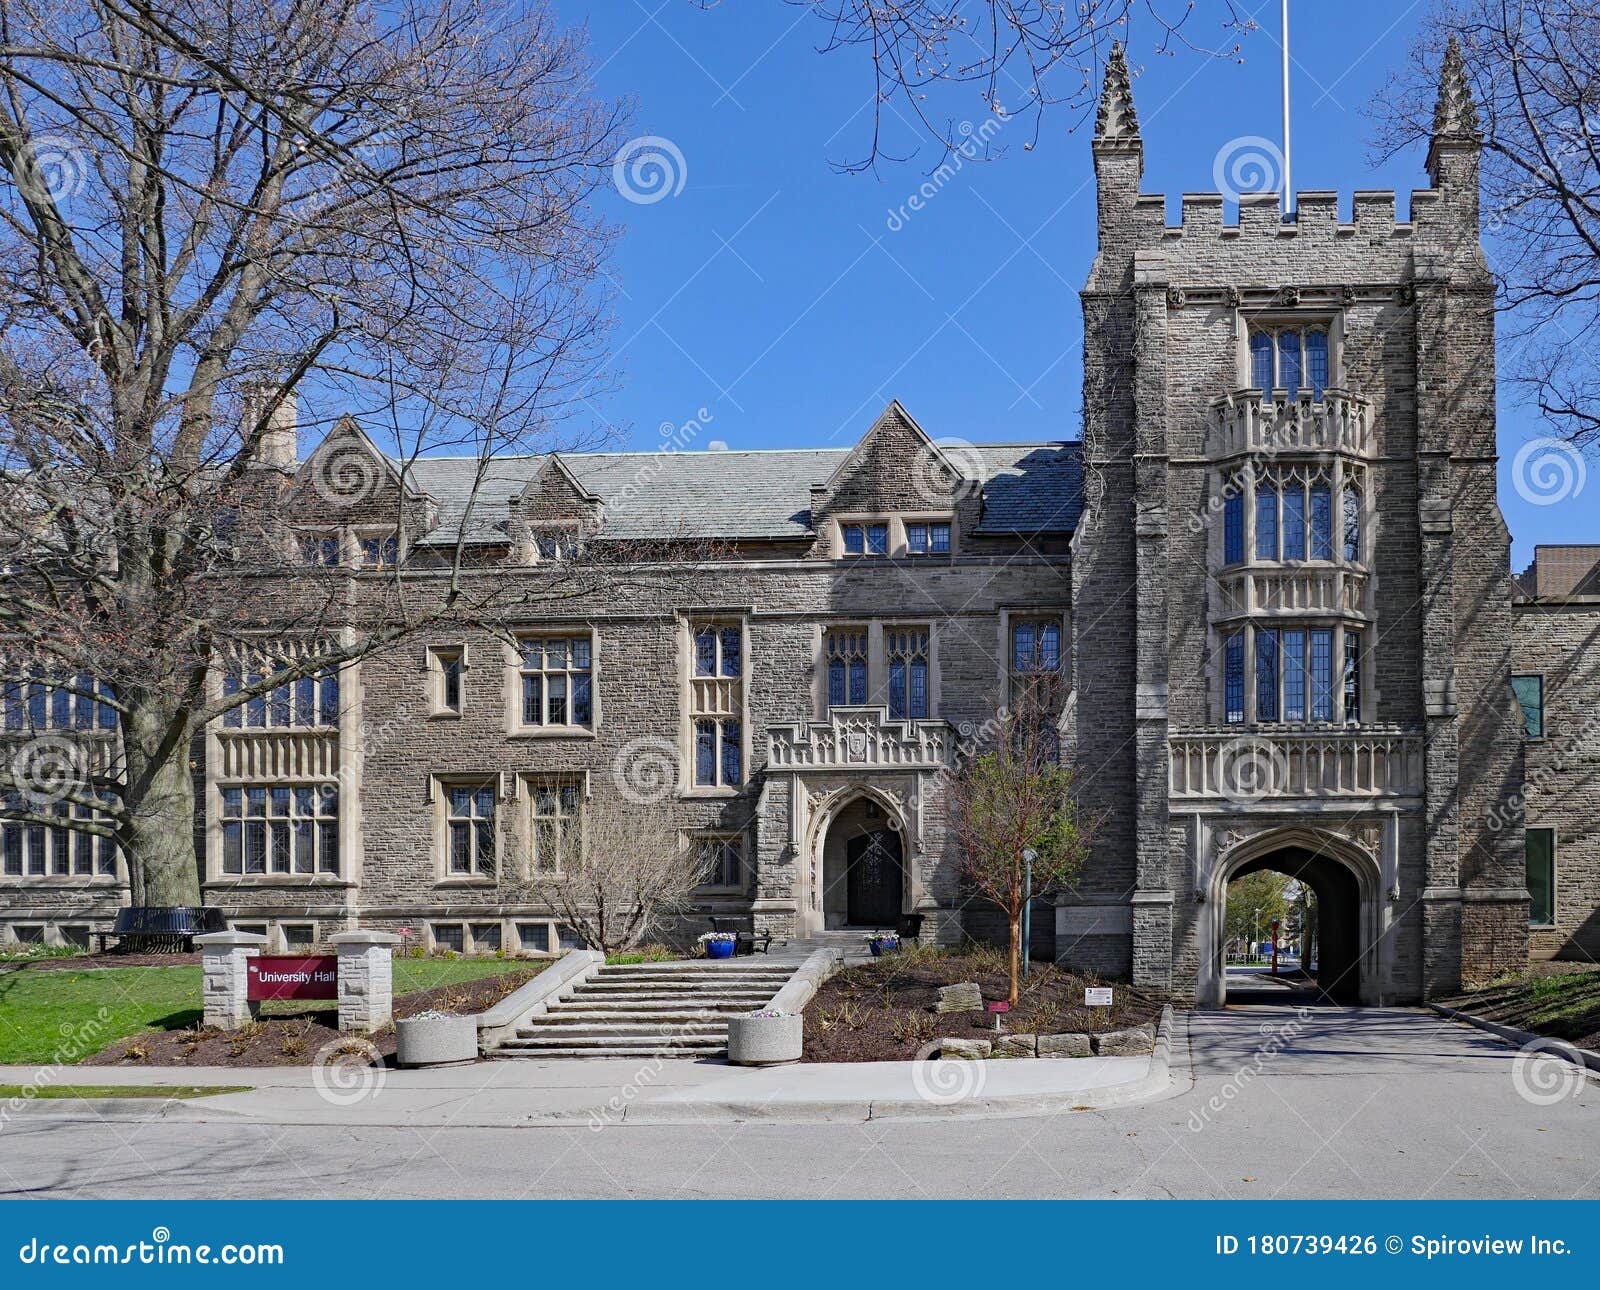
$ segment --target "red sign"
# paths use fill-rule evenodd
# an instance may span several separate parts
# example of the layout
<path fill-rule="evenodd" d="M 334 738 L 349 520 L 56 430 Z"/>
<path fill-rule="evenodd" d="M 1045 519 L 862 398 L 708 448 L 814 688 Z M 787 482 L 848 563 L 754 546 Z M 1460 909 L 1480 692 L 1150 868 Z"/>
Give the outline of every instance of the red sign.
<path fill-rule="evenodd" d="M 247 998 L 252 1001 L 276 1000 L 337 999 L 337 956 L 273 956 L 250 958 L 247 962 Z"/>

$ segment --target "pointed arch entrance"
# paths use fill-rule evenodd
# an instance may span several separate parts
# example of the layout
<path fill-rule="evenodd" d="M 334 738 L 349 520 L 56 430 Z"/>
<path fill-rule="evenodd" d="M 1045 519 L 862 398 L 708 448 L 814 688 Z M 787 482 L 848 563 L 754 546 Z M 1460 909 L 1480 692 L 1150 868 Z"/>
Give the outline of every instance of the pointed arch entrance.
<path fill-rule="evenodd" d="M 907 870 L 906 828 L 897 802 L 866 787 L 841 796 L 817 823 L 816 841 L 821 861 L 823 927 L 828 928 L 892 928 L 903 912 L 910 908 L 911 884 Z"/>
<path fill-rule="evenodd" d="M 1381 876 L 1376 860 L 1345 839 L 1315 829 L 1289 828 L 1268 831 L 1237 846 L 1217 863 L 1208 888 L 1203 926 L 1206 961 L 1199 988 L 1201 1003 L 1220 1007 L 1227 1002 L 1225 950 L 1228 885 L 1236 879 L 1264 869 L 1282 873 L 1309 886 L 1317 898 L 1317 961 L 1314 977 L 1317 996 L 1324 1002 L 1348 1005 L 1381 1003 L 1392 994 L 1391 971 L 1384 949 L 1389 909 L 1381 897 Z"/>

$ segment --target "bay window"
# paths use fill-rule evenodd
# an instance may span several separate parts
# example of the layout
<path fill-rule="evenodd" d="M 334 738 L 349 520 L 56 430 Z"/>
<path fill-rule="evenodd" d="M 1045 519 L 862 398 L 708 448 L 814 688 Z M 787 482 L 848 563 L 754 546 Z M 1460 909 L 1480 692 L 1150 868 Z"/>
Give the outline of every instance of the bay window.
<path fill-rule="evenodd" d="M 1330 379 L 1329 335 L 1326 324 L 1289 324 L 1253 327 L 1249 337 L 1250 379 L 1252 387 L 1265 391 L 1283 389 L 1292 397 L 1298 397 L 1303 390 L 1318 400 L 1322 398 Z"/>
<path fill-rule="evenodd" d="M 1226 634 L 1222 642 L 1222 705 L 1225 724 L 1359 722 L 1361 718 L 1361 633 L 1355 629 L 1311 626 L 1253 626 Z M 1336 692 L 1334 665 L 1336 650 L 1343 648 L 1343 668 Z M 1253 684 L 1247 685 L 1246 659 L 1252 660 Z"/>

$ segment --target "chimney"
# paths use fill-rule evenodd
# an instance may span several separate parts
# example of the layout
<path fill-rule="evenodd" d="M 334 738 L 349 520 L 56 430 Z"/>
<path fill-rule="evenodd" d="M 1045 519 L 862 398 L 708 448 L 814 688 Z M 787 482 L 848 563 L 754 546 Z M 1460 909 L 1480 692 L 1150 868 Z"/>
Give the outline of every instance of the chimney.
<path fill-rule="evenodd" d="M 297 395 L 265 382 L 254 382 L 244 390 L 241 434 L 248 438 L 265 413 L 268 422 L 260 435 L 255 454 L 257 464 L 293 473 L 298 467 Z"/>

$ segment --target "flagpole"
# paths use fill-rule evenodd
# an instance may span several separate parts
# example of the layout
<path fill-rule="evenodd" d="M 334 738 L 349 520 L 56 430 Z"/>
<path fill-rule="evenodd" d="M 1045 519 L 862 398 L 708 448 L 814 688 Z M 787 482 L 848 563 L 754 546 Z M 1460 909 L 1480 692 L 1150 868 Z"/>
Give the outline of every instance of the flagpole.
<path fill-rule="evenodd" d="M 1289 0 L 1281 0 L 1282 100 L 1283 178 L 1282 218 L 1286 222 L 1291 222 L 1296 218 L 1294 190 L 1292 184 L 1290 126 Z"/>

